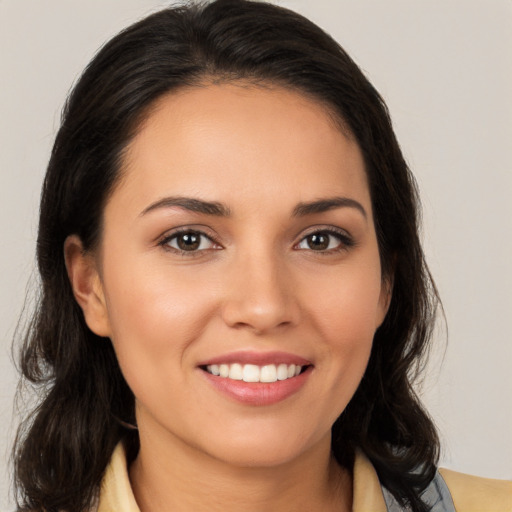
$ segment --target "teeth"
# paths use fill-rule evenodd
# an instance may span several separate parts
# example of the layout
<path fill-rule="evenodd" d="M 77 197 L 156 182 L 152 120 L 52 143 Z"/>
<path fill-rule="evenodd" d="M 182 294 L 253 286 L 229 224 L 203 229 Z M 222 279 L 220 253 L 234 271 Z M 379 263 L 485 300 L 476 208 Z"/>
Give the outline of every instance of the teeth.
<path fill-rule="evenodd" d="M 267 365 L 262 367 L 260 371 L 260 382 L 275 382 L 277 379 L 277 373 L 276 366 L 272 364 L 273 365 Z"/>
<path fill-rule="evenodd" d="M 286 364 L 280 364 L 277 368 L 277 379 L 280 380 L 286 380 L 288 377 L 288 368 Z"/>
<path fill-rule="evenodd" d="M 233 380 L 242 380 L 245 382 L 262 382 L 267 383 L 285 380 L 299 375 L 303 366 L 292 364 L 288 365 L 283 363 L 278 365 L 271 364 L 260 367 L 260 366 L 249 364 L 242 365 L 238 363 L 231 364 L 209 365 L 205 368 L 210 374 L 224 378 L 229 378 Z"/>
<path fill-rule="evenodd" d="M 243 381 L 248 382 L 259 382 L 260 380 L 260 369 L 257 365 L 247 364 L 243 366 Z"/>
<path fill-rule="evenodd" d="M 233 380 L 242 380 L 243 378 L 243 370 L 242 365 L 236 363 L 229 366 L 229 378 Z"/>

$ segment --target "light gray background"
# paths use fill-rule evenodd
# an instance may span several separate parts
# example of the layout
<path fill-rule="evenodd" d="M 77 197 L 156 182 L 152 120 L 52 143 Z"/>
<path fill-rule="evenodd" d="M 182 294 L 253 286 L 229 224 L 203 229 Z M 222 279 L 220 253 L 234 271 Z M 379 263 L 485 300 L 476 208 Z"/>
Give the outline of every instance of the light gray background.
<path fill-rule="evenodd" d="M 425 213 L 424 236 L 426 254 L 443 298 L 449 329 L 449 345 L 444 355 L 445 333 L 438 332 L 438 346 L 421 392 L 440 430 L 444 446 L 442 465 L 466 472 L 498 478 L 512 478 L 512 338 L 509 330 L 512 313 L 512 59 L 512 4 L 511 0 L 287 0 L 279 3 L 302 12 L 331 33 L 357 61 L 388 102 L 402 148 L 420 184 Z M 39 191 L 63 101 L 72 83 L 100 45 L 125 25 L 170 2 L 143 0 L 0 0 L 0 223 L 2 246 L 0 261 L 0 511 L 13 506 L 8 497 L 7 455 L 16 425 L 12 402 L 17 379 L 9 355 L 12 336 L 33 268 Z"/>

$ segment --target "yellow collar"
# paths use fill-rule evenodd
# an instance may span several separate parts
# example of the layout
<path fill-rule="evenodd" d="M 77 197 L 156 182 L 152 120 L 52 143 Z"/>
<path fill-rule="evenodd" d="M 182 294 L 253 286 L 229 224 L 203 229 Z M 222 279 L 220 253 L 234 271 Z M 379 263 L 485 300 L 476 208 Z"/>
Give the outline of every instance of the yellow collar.
<path fill-rule="evenodd" d="M 119 443 L 113 454 L 102 481 L 97 512 L 140 512 L 132 491 L 129 479 L 125 453 L 123 445 Z M 377 475 L 374 468 L 365 456 L 359 450 L 356 454 L 353 475 L 353 503 L 352 512 L 386 512 L 386 507 Z"/>

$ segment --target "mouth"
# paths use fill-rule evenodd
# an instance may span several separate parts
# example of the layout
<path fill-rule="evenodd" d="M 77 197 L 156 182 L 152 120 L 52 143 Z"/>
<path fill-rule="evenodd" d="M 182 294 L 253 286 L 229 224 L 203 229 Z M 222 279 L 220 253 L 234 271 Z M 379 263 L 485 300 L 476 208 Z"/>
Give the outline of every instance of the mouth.
<path fill-rule="evenodd" d="M 271 383 L 291 379 L 298 376 L 306 370 L 310 365 L 305 365 L 287 364 L 283 363 L 279 364 L 269 364 L 261 366 L 255 364 L 227 363 L 204 365 L 201 369 L 214 376 L 237 381 L 243 381 L 247 383 Z"/>
<path fill-rule="evenodd" d="M 241 351 L 217 357 L 201 363 L 197 366 L 211 386 L 222 394 L 240 403 L 252 406 L 264 406 L 279 403 L 297 393 L 305 386 L 313 371 L 314 365 L 309 361 L 296 355 L 279 352 L 266 353 L 248 352 Z"/>

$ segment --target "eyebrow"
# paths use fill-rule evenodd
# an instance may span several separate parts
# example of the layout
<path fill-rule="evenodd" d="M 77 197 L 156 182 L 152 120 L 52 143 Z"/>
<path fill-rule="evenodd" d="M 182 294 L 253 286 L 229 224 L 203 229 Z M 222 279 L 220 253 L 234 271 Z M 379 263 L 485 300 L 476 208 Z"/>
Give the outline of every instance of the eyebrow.
<path fill-rule="evenodd" d="M 353 199 L 345 197 L 333 197 L 331 198 L 326 198 L 317 200 L 310 202 L 301 202 L 293 209 L 293 216 L 297 217 L 301 217 L 314 214 L 321 213 L 338 208 L 346 208 L 344 207 L 354 208 L 360 212 L 366 220 L 368 218 L 368 214 L 362 204 Z"/>
<path fill-rule="evenodd" d="M 211 202 L 193 198 L 183 197 L 167 197 L 153 203 L 146 208 L 141 212 L 140 216 L 146 215 L 148 213 L 157 209 L 177 207 L 185 209 L 190 211 L 214 216 L 227 217 L 231 215 L 230 209 L 221 203 L 217 202 Z"/>
<path fill-rule="evenodd" d="M 176 207 L 181 208 L 198 213 L 222 217 L 229 217 L 231 214 L 230 208 L 219 202 L 212 202 L 193 198 L 177 196 L 178 197 L 167 197 L 159 200 L 146 207 L 139 216 L 143 216 L 152 211 L 163 208 L 171 208 Z M 300 202 L 294 209 L 292 215 L 295 217 L 301 217 L 321 213 L 338 208 L 356 208 L 367 220 L 367 213 L 363 206 L 357 201 L 353 199 L 344 197 L 331 197 L 308 202 Z"/>

